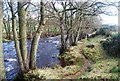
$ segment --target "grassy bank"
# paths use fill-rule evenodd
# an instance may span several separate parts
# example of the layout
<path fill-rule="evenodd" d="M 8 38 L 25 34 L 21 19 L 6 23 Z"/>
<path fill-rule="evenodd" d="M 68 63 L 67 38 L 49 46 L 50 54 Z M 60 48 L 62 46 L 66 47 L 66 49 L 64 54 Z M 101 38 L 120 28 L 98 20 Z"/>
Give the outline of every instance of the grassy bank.
<path fill-rule="evenodd" d="M 59 65 L 49 68 L 38 69 L 30 71 L 24 75 L 26 81 L 31 81 L 33 80 L 38 81 L 40 79 L 63 79 L 68 76 L 73 75 L 75 75 L 72 79 L 118 79 L 118 73 L 120 73 L 120 67 L 118 65 L 118 58 L 110 57 L 104 49 L 101 43 L 101 41 L 107 40 L 106 39 L 106 37 L 102 36 L 96 36 L 98 37 L 87 39 L 83 39 L 80 41 L 79 41 L 77 46 L 71 47 L 69 52 L 66 52 L 66 53 L 59 56 L 59 58 L 63 58 L 65 60 L 61 63 L 66 65 L 63 67 Z M 85 71 L 82 76 L 77 75 L 76 77 L 76 72 L 77 73 L 80 72 L 83 67 L 85 66 L 85 62 L 84 58 L 86 58 L 92 61 L 93 63 L 94 64 L 90 67 L 89 67 L 87 71 L 85 69 L 86 73 Z M 92 48 L 87 47 L 87 45 L 91 45 L 91 44 L 95 46 Z"/>
<path fill-rule="evenodd" d="M 109 44 L 109 39 L 110 41 L 113 37 L 108 38 L 102 37 L 104 36 L 100 36 L 87 40 L 81 40 L 85 43 L 82 45 L 83 51 L 83 53 L 85 56 L 86 57 L 94 62 L 94 64 L 89 68 L 87 72 L 85 72 L 82 76 L 78 76 L 75 78 L 80 79 L 117 79 L 119 78 L 120 68 L 118 64 L 118 62 L 119 60 L 120 62 L 119 57 L 115 57 L 111 56 L 111 51 L 110 53 L 110 55 L 108 51 L 111 50 L 109 51 L 113 50 L 112 52 L 116 52 L 114 51 L 116 50 L 110 49 L 115 46 L 117 44 L 113 44 L 115 43 L 113 42 Z M 96 46 L 93 48 L 88 48 L 85 46 L 89 44 L 93 44 Z M 103 45 L 105 42 L 107 49 L 108 47 L 109 49 L 110 50 L 105 50 L 103 46 L 105 46 L 105 45 Z M 103 41 L 104 42 L 102 43 L 100 42 Z M 108 39 L 106 40 L 104 39 Z M 106 41 L 104 41 L 102 40 L 104 40 Z M 114 53 L 113 55 L 115 55 Z"/>
<path fill-rule="evenodd" d="M 103 50 L 101 45 L 100 42 L 102 40 L 106 38 L 102 36 L 97 36 L 97 37 L 89 39 L 88 40 L 84 39 L 81 41 L 83 42 L 82 47 L 83 52 L 84 56 L 90 60 L 92 60 L 93 62 L 97 62 L 96 61 L 101 59 L 105 59 L 106 57 L 105 51 Z M 89 48 L 85 46 L 89 45 L 92 44 L 94 45 L 94 48 Z"/>

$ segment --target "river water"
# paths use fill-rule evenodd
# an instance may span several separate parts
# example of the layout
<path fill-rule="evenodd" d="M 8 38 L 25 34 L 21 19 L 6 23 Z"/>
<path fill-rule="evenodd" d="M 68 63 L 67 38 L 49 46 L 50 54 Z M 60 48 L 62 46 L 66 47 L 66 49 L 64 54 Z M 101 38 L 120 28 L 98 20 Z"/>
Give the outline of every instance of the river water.
<path fill-rule="evenodd" d="M 58 58 L 57 58 L 59 54 L 59 50 L 58 49 L 60 46 L 60 36 L 56 36 L 58 37 L 54 37 L 44 38 L 40 39 L 37 53 L 37 66 L 38 68 L 49 67 L 59 64 L 59 62 Z M 19 71 L 19 67 L 17 58 L 16 51 L 14 46 L 14 42 L 13 41 L 8 43 L 3 43 L 4 60 L 6 71 L 6 75 L 8 80 L 13 80 L 11 79 L 15 78 L 16 75 Z M 30 47 L 31 43 L 31 40 L 28 40 L 27 42 L 28 54 L 29 54 L 30 49 L 31 45 Z"/>

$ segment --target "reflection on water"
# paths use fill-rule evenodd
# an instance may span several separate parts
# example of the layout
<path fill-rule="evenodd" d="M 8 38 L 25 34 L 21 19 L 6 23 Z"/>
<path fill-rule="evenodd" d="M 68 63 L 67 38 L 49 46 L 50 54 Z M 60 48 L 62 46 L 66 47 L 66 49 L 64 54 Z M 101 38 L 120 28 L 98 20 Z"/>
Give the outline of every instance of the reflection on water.
<path fill-rule="evenodd" d="M 44 39 L 41 39 L 39 42 L 39 44 L 37 54 L 37 67 L 40 68 L 45 67 L 49 67 L 53 66 L 57 64 L 59 64 L 59 62 L 58 58 L 57 58 L 59 54 L 59 50 L 58 49 L 60 45 L 60 37 L 58 36 L 56 37 L 52 37 Z M 19 71 L 19 67 L 17 59 L 16 51 L 14 46 L 14 42 L 10 42 L 8 43 L 3 43 L 3 44 L 4 60 L 5 64 L 7 79 L 9 79 L 9 80 L 14 78 L 15 76 Z M 31 41 L 29 40 L 28 39 L 27 44 L 28 51 L 30 51 L 30 46 L 31 48 L 30 44 L 31 46 Z M 29 52 L 28 53 L 29 55 Z"/>

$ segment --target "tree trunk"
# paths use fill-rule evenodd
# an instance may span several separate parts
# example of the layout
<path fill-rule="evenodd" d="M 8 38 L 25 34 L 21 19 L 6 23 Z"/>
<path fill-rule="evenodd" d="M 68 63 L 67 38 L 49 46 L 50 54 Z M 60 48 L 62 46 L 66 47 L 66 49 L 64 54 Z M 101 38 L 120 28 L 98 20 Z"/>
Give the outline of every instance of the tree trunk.
<path fill-rule="evenodd" d="M 10 16 L 8 15 L 7 28 L 8 26 L 8 38 L 10 41 L 11 37 L 11 33 L 10 29 L 11 31 L 10 22 Z"/>
<path fill-rule="evenodd" d="M 63 19 L 64 18 L 60 17 L 60 24 L 61 36 L 61 46 L 60 53 L 64 53 L 66 50 L 66 48 L 65 45 L 66 47 L 65 43 L 64 34 L 65 36 L 64 31 L 63 23 Z"/>
<path fill-rule="evenodd" d="M 6 77 L 5 73 L 4 60 L 3 52 L 2 43 L 2 34 L 3 22 L 3 18 L 2 5 L 2 1 L 0 1 L 0 81 L 1 81 L 1 80 L 6 78 L 5 75 Z"/>
<path fill-rule="evenodd" d="M 80 23 L 76 32 L 75 33 L 74 41 L 73 45 L 77 45 L 77 44 L 79 37 L 80 31 L 82 27 L 81 28 L 82 24 L 82 20 L 80 18 Z"/>
<path fill-rule="evenodd" d="M 72 29 L 69 37 L 69 45 L 72 46 L 73 46 L 73 42 L 74 42 L 73 38 L 73 34 L 74 30 L 73 32 L 74 28 L 73 31 Z M 72 16 L 73 12 L 71 9 L 70 14 L 71 14 L 70 21 L 70 27 L 73 28 L 73 14 Z M 72 8 L 72 5 L 70 5 L 70 8 Z"/>
<path fill-rule="evenodd" d="M 26 18 L 26 13 L 27 13 L 23 5 L 24 5 L 24 2 L 18 2 L 18 9 L 19 23 L 19 29 L 20 43 L 20 48 L 23 61 L 25 69 L 28 69 L 28 64 L 27 51 L 27 37 L 26 39 L 27 36 L 26 31 L 27 33 L 27 28 L 26 23 L 27 25 Z"/>
<path fill-rule="evenodd" d="M 24 71 L 25 70 L 22 58 L 21 53 L 19 46 L 19 43 L 16 29 L 16 18 L 15 16 L 12 20 L 13 33 L 15 44 L 15 46 L 17 54 L 19 64 L 22 71 Z"/>
<path fill-rule="evenodd" d="M 21 70 L 24 71 L 25 70 L 24 67 L 22 58 L 21 53 L 19 46 L 19 43 L 16 29 L 16 18 L 15 13 L 13 7 L 13 3 L 12 2 L 8 2 L 9 6 L 11 10 L 12 18 L 12 27 L 13 35 L 15 43 L 15 46 L 17 54 L 18 62 Z"/>
<path fill-rule="evenodd" d="M 80 28 L 78 28 L 76 32 L 74 34 L 74 39 L 73 46 L 76 46 L 78 41 Z"/>
<path fill-rule="evenodd" d="M 73 31 L 71 31 L 72 33 L 70 34 L 69 41 L 69 45 L 72 46 L 73 46 L 74 40 L 73 39 Z"/>
<path fill-rule="evenodd" d="M 30 55 L 30 60 L 29 65 L 30 69 L 36 69 L 36 58 L 38 45 L 39 40 L 44 28 L 45 23 L 44 20 L 44 8 L 45 6 L 42 0 L 41 0 L 40 5 L 41 3 L 40 8 L 41 16 L 38 29 L 37 30 L 34 37 L 33 38 L 31 46 Z"/>

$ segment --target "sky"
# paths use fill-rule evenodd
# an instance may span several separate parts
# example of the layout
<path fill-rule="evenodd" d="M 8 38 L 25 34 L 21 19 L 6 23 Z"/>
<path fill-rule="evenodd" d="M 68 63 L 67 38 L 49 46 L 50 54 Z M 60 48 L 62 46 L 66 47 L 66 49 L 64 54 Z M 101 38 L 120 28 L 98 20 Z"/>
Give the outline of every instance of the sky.
<path fill-rule="evenodd" d="M 110 16 L 102 14 L 103 15 L 100 15 L 102 19 L 102 21 L 100 21 L 104 24 L 117 25 L 118 25 L 118 16 Z"/>
<path fill-rule="evenodd" d="M 118 25 L 118 9 L 114 6 L 110 6 L 112 7 L 107 7 L 105 11 L 111 12 L 111 15 L 100 14 L 101 20 L 102 18 L 102 23 L 105 24 Z M 117 0 L 108 0 L 110 1 L 114 1 L 112 2 L 117 1 L 119 0 Z"/>

